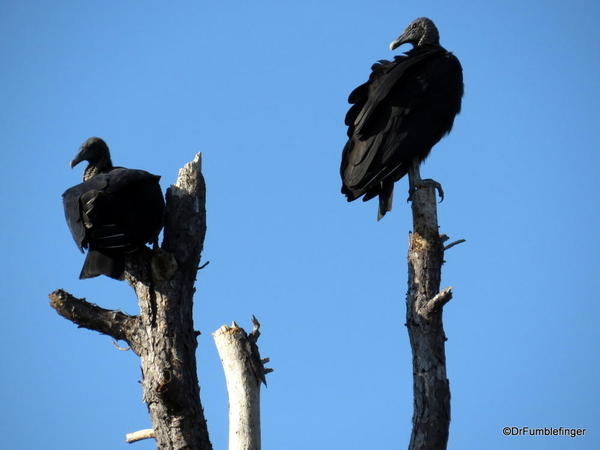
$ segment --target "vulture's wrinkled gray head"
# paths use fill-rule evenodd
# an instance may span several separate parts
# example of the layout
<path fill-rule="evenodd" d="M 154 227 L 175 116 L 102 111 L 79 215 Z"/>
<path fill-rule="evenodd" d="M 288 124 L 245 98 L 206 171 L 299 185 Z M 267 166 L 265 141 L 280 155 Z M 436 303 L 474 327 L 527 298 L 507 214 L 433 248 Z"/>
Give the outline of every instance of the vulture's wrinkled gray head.
<path fill-rule="evenodd" d="M 88 161 L 89 165 L 85 170 L 83 178 L 86 181 L 98 173 L 104 172 L 109 170 L 112 168 L 112 164 L 108 147 L 106 143 L 101 138 L 95 137 L 91 137 L 82 144 L 77 154 L 70 164 L 71 168 L 83 161 Z"/>
<path fill-rule="evenodd" d="M 400 36 L 392 42 L 390 44 L 390 50 L 394 50 L 402 44 L 409 43 L 416 47 L 423 45 L 439 45 L 439 36 L 438 31 L 433 21 L 425 17 L 415 19 L 411 22 Z"/>

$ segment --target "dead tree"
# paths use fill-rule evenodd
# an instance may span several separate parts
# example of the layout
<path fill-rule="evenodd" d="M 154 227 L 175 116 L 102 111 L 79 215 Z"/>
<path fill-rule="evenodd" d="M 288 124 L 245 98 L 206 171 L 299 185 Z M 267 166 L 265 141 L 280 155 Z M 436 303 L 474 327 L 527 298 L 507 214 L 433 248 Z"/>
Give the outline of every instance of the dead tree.
<path fill-rule="evenodd" d="M 133 316 L 114 310 L 107 310 L 60 290 L 50 293 L 51 305 L 59 314 L 80 326 L 106 334 L 117 340 L 124 340 L 141 359 L 143 395 L 152 420 L 152 430 L 145 430 L 130 437 L 131 441 L 147 437 L 155 437 L 158 449 L 187 449 L 208 450 L 212 449 L 200 400 L 195 357 L 197 331 L 193 328 L 192 308 L 195 281 L 206 229 L 205 200 L 205 185 L 201 170 L 201 157 L 199 153 L 195 159 L 180 170 L 177 182 L 167 190 L 164 238 L 160 249 L 140 251 L 126 261 L 125 277 L 136 293 L 140 310 L 139 315 Z"/>
<path fill-rule="evenodd" d="M 414 164 L 409 173 L 411 192 L 413 223 L 413 230 L 409 237 L 408 266 L 407 317 L 406 321 L 413 357 L 413 392 L 414 398 L 413 425 L 409 450 L 441 450 L 446 449 L 448 438 L 450 418 L 450 389 L 446 373 L 445 344 L 446 338 L 443 327 L 442 317 L 443 307 L 452 297 L 452 287 L 440 291 L 441 267 L 444 261 L 444 251 L 464 240 L 457 241 L 444 247 L 447 236 L 440 235 L 437 220 L 436 189 L 443 195 L 440 185 L 432 180 L 420 180 L 418 164 Z"/>
<path fill-rule="evenodd" d="M 273 370 L 263 367 L 269 358 L 261 359 L 257 343 L 260 332 L 260 324 L 253 315 L 253 330 L 249 335 L 233 321 L 231 328 L 224 325 L 214 332 L 213 336 L 221 359 L 226 379 L 229 402 L 229 450 L 260 450 L 261 446 L 260 415 L 260 391 L 261 383 L 266 384 L 265 375 Z"/>

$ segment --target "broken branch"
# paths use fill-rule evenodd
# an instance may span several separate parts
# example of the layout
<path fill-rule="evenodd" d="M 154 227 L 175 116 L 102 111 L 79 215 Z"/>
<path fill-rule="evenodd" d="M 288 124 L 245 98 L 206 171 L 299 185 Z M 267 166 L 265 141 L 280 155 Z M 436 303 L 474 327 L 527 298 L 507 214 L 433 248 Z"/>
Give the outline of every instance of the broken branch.
<path fill-rule="evenodd" d="M 467 241 L 464 239 L 460 239 L 458 240 L 453 242 L 449 244 L 444 247 L 443 246 L 443 251 L 445 251 L 451 248 L 456 245 L 460 244 Z"/>
<path fill-rule="evenodd" d="M 223 326 L 213 333 L 214 340 L 224 369 L 229 399 L 229 450 L 259 450 L 261 445 L 260 422 L 260 384 L 266 382 L 264 375 L 272 370 L 265 369 L 256 344 L 259 334 L 260 324 L 253 315 L 253 332 L 249 335 L 233 321 L 231 327 Z"/>
<path fill-rule="evenodd" d="M 95 304 L 88 302 L 84 299 L 80 299 L 61 289 L 59 289 L 49 294 L 51 308 L 55 309 L 58 314 L 71 321 L 80 327 L 96 331 L 110 336 L 117 340 L 122 340 L 132 344 L 134 334 L 138 327 L 138 316 L 130 316 L 120 311 L 104 309 Z"/>
<path fill-rule="evenodd" d="M 432 312 L 440 310 L 452 297 L 452 287 L 448 287 L 441 291 L 419 308 L 419 314 L 428 319 Z"/>
<path fill-rule="evenodd" d="M 155 434 L 153 429 L 144 429 L 138 431 L 126 434 L 126 441 L 127 443 L 131 443 L 146 439 L 155 438 Z"/>

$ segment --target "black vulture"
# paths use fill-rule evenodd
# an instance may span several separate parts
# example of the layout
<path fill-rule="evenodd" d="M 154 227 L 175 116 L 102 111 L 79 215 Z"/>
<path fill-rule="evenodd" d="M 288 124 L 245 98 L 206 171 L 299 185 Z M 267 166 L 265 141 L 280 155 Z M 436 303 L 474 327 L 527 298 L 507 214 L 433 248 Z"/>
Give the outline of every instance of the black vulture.
<path fill-rule="evenodd" d="M 391 209 L 393 184 L 414 168 L 416 184 L 433 180 L 420 180 L 417 169 L 436 143 L 451 130 L 456 115 L 460 111 L 463 92 L 462 68 L 458 59 L 440 45 L 438 31 L 433 22 L 427 18 L 418 18 L 409 24 L 402 34 L 390 44 L 390 51 L 405 43 L 414 45 L 411 50 L 400 56 L 395 56 L 394 61 L 380 60 L 372 66 L 369 80 L 352 91 L 348 100 L 352 105 L 345 118 L 349 139 L 344 148 L 341 162 L 342 192 L 350 202 L 364 195 L 363 202 L 379 195 L 378 221 Z M 419 186 L 410 186 L 410 195 Z"/>
<path fill-rule="evenodd" d="M 104 275 L 117 279 L 123 279 L 125 257 L 144 247 L 147 242 L 156 244 L 158 235 L 163 225 L 164 199 L 159 183 L 160 177 L 142 170 L 113 167 L 108 147 L 102 139 L 93 136 L 83 143 L 79 152 L 71 162 L 71 168 L 85 160 L 89 163 L 84 172 L 82 183 L 70 188 L 63 193 L 63 204 L 67 223 L 76 244 L 83 253 L 84 247 L 88 249 L 85 261 L 79 277 L 81 279 Z"/>

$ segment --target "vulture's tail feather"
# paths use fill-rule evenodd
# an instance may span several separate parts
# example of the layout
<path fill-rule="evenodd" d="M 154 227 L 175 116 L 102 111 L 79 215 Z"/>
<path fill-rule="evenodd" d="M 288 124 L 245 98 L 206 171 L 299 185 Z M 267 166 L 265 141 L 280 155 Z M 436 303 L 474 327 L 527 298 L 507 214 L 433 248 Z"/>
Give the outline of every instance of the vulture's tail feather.
<path fill-rule="evenodd" d="M 392 210 L 393 191 L 394 183 L 392 182 L 381 182 L 381 190 L 379 193 L 379 203 L 377 219 L 378 221 L 382 219 L 388 211 Z"/>
<path fill-rule="evenodd" d="M 105 275 L 118 280 L 122 280 L 124 276 L 124 258 L 120 255 L 109 256 L 96 250 L 89 250 L 83 265 L 79 278 L 82 279 L 92 278 L 101 275 Z"/>

